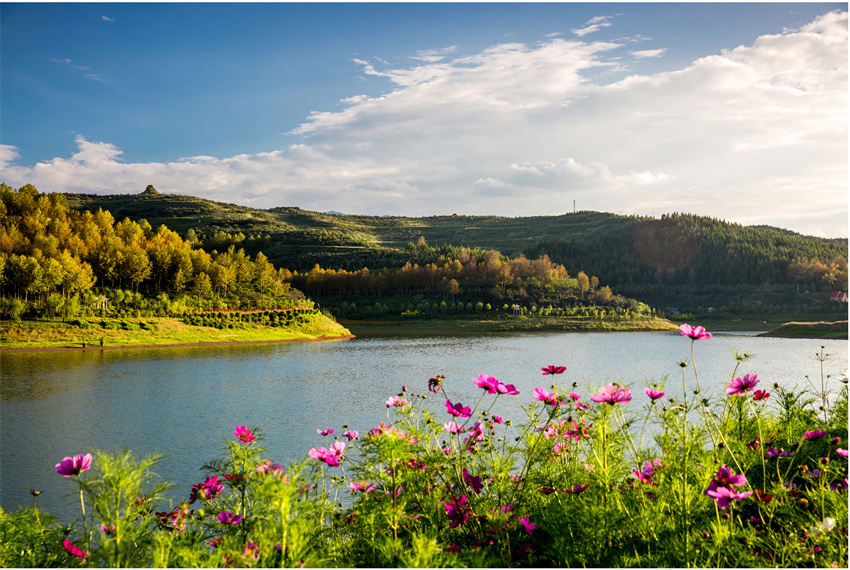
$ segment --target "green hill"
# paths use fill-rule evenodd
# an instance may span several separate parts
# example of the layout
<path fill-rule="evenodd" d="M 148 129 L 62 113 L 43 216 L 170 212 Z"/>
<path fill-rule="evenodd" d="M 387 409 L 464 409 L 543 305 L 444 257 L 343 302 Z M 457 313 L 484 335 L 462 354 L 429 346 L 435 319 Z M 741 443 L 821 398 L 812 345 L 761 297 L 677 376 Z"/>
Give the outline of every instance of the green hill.
<path fill-rule="evenodd" d="M 654 306 L 692 312 L 722 309 L 732 314 L 758 312 L 764 308 L 776 312 L 834 312 L 838 308 L 827 303 L 831 289 L 847 290 L 847 239 L 821 239 L 769 226 L 745 226 L 688 214 L 669 214 L 659 219 L 585 211 L 556 216 L 514 217 L 484 216 L 378 217 L 311 212 L 295 207 L 280 207 L 266 210 L 215 202 L 190 196 L 145 192 L 140 194 L 109 196 L 66 194 L 69 208 L 110 211 L 115 218 L 145 219 L 154 227 L 163 224 L 184 236 L 192 229 L 207 250 L 223 250 L 233 243 L 253 256 L 261 250 L 276 266 L 304 272 L 318 264 L 326 268 L 357 270 L 364 267 L 396 269 L 408 262 L 424 266 L 460 246 L 498 251 L 511 258 L 523 254 L 532 259 L 545 254 L 572 273 L 585 270 L 619 292 Z M 429 247 L 412 247 L 421 237 Z"/>

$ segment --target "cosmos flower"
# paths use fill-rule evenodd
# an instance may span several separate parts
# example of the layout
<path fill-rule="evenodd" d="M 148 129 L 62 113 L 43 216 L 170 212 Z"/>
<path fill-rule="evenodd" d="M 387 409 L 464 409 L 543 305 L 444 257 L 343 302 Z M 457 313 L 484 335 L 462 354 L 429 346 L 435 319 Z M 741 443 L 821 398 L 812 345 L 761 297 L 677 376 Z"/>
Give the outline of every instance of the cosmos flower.
<path fill-rule="evenodd" d="M 229 512 L 223 511 L 218 514 L 216 518 L 220 524 L 239 524 L 245 518 L 241 515 L 237 515 Z"/>
<path fill-rule="evenodd" d="M 561 366 L 550 365 L 545 367 L 541 368 L 543 375 L 550 375 L 561 374 L 566 371 L 566 366 Z"/>
<path fill-rule="evenodd" d="M 438 393 L 442 385 L 442 383 L 445 379 L 445 376 L 441 375 L 436 375 L 438 376 L 433 377 L 428 380 L 428 389 L 433 393 Z"/>
<path fill-rule="evenodd" d="M 645 393 L 652 401 L 662 398 L 665 394 L 665 392 L 649 388 L 645 388 Z"/>
<path fill-rule="evenodd" d="M 730 385 L 725 388 L 726 395 L 735 395 L 746 396 L 748 392 L 752 391 L 759 382 L 756 374 L 747 374 L 742 378 L 735 378 L 731 381 Z"/>
<path fill-rule="evenodd" d="M 88 554 L 76 546 L 71 543 L 70 539 L 65 539 L 63 542 L 63 546 L 66 551 L 70 554 L 76 557 L 81 558 L 81 563 L 85 564 Z"/>
<path fill-rule="evenodd" d="M 387 407 L 404 407 L 409 405 L 409 403 L 404 397 L 398 396 L 391 396 L 385 403 Z"/>
<path fill-rule="evenodd" d="M 453 405 L 448 398 L 446 401 L 446 408 L 448 413 L 455 416 L 462 418 L 471 418 L 471 410 L 469 407 L 465 407 L 459 402 Z"/>
<path fill-rule="evenodd" d="M 612 383 L 600 389 L 599 393 L 591 396 L 591 400 L 595 402 L 607 405 L 612 405 L 630 402 L 632 397 L 629 389 Z"/>
<path fill-rule="evenodd" d="M 56 464 L 55 467 L 57 473 L 65 477 L 69 477 L 80 474 L 83 471 L 90 469 L 93 457 L 90 453 L 85 455 L 76 455 L 72 457 L 65 457 L 61 462 Z"/>
<path fill-rule="evenodd" d="M 256 436 L 248 429 L 244 426 L 237 426 L 234 433 L 237 439 L 238 439 L 244 443 L 251 443 L 256 440 Z"/>
<path fill-rule="evenodd" d="M 713 336 L 709 333 L 701 326 L 694 327 L 688 324 L 682 324 L 679 328 L 681 334 L 695 340 L 709 339 Z"/>

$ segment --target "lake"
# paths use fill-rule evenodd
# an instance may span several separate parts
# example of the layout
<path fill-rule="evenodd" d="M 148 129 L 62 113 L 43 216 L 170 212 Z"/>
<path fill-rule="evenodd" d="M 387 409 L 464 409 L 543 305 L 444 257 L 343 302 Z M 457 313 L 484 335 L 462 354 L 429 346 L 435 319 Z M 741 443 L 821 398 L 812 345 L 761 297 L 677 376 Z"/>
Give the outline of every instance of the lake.
<path fill-rule="evenodd" d="M 63 517 L 79 508 L 75 485 L 55 473 L 54 467 L 64 456 L 127 447 L 144 456 L 158 451 L 166 455 L 155 471 L 175 483 L 174 500 L 186 499 L 192 484 L 204 480 L 199 467 L 218 455 L 237 425 L 260 426 L 271 458 L 281 463 L 302 459 L 310 448 L 331 443 L 316 433 L 317 428 L 332 428 L 341 436 L 344 423 L 363 434 L 389 416 L 384 402 L 406 385 L 410 391 L 427 394 L 427 380 L 438 373 L 447 376 L 444 386 L 452 401 L 473 407 L 483 392 L 469 380 L 483 371 L 518 387 L 522 403 L 530 402 L 535 386 L 550 387 L 553 380 L 566 389 L 575 381 L 584 400 L 599 387 L 613 380 L 631 385 L 634 397 L 630 406 L 639 411 L 646 402 L 642 387 L 670 376 L 666 384 L 667 395 L 682 396 L 681 361 L 690 359 L 691 341 L 677 333 L 534 333 L 361 335 L 354 339 L 300 344 L 254 345 L 216 347 L 0 353 L 0 422 L 0 506 L 8 511 L 33 504 L 29 487 L 41 490 L 38 507 Z M 695 342 L 695 356 L 704 391 L 719 395 L 735 368 L 732 349 L 754 355 L 736 374 L 757 373 L 762 387 L 770 391 L 774 381 L 787 388 L 806 386 L 806 376 L 820 383 L 820 364 L 814 357 L 823 344 L 830 355 L 823 372 L 837 378 L 848 366 L 848 341 L 760 338 L 753 333 L 717 333 L 712 339 Z M 518 424 L 524 418 L 515 399 L 500 400 L 493 411 Z M 430 395 L 425 405 L 448 422 L 442 397 Z M 539 368 L 550 364 L 568 366 L 565 375 L 543 377 Z M 692 368 L 687 369 L 688 390 L 694 386 Z"/>

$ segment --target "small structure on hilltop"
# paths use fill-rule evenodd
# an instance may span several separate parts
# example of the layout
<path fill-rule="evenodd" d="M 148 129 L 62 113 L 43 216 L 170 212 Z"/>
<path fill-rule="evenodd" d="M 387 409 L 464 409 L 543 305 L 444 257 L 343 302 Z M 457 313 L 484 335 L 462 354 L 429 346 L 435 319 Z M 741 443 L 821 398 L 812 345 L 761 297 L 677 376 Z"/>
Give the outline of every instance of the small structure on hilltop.
<path fill-rule="evenodd" d="M 840 291 L 834 291 L 830 297 L 830 301 L 844 302 L 848 302 L 848 297 L 846 292 Z"/>
<path fill-rule="evenodd" d="M 142 195 L 160 195 L 160 192 L 152 185 L 148 185 L 144 191 L 143 190 Z"/>

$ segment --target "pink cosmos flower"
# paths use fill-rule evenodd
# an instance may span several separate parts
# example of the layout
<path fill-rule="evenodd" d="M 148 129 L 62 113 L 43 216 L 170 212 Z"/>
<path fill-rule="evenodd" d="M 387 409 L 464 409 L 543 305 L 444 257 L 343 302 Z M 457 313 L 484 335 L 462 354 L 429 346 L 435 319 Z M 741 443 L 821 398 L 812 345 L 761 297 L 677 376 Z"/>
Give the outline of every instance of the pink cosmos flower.
<path fill-rule="evenodd" d="M 665 394 L 665 392 L 649 388 L 645 388 L 645 393 L 652 401 L 662 398 Z"/>
<path fill-rule="evenodd" d="M 568 494 L 578 495 L 584 492 L 589 486 L 589 484 L 579 485 L 581 484 L 576 484 L 570 489 L 565 489 L 561 492 Z"/>
<path fill-rule="evenodd" d="M 770 397 L 770 393 L 768 393 L 762 390 L 756 390 L 754 394 L 752 399 L 755 401 L 760 401 L 768 399 Z"/>
<path fill-rule="evenodd" d="M 433 393 L 438 393 L 442 385 L 442 383 L 445 379 L 445 376 L 441 375 L 436 376 L 428 380 L 428 389 Z"/>
<path fill-rule="evenodd" d="M 462 474 L 464 482 L 471 487 L 476 494 L 480 494 L 480 493 L 483 488 L 482 478 L 479 476 L 475 477 L 470 475 L 469 474 L 467 469 L 463 469 Z"/>
<path fill-rule="evenodd" d="M 216 518 L 220 524 L 240 524 L 244 517 L 241 515 L 237 515 L 229 512 L 224 511 L 219 513 Z"/>
<path fill-rule="evenodd" d="M 71 543 L 70 539 L 65 539 L 63 542 L 63 546 L 66 551 L 70 554 L 76 557 L 81 558 L 81 563 L 85 564 L 88 554 L 77 547 Z"/>
<path fill-rule="evenodd" d="M 710 339 L 713 336 L 709 333 L 701 326 L 694 327 L 688 324 L 683 324 L 679 327 L 680 333 L 694 340 Z"/>
<path fill-rule="evenodd" d="M 316 460 L 321 461 L 330 466 L 339 466 L 340 459 L 344 459 L 343 451 L 345 447 L 345 442 L 336 442 L 328 449 L 321 447 L 317 449 L 312 447 L 308 452 L 308 456 Z"/>
<path fill-rule="evenodd" d="M 454 434 L 462 433 L 466 431 L 466 429 L 458 424 L 454 420 L 443 424 L 444 429 L 448 432 Z"/>
<path fill-rule="evenodd" d="M 404 398 L 400 396 L 392 396 L 385 402 L 387 407 L 404 407 L 409 405 L 409 402 Z"/>
<path fill-rule="evenodd" d="M 256 470 L 258 474 L 266 475 L 270 474 L 277 475 L 282 475 L 285 471 L 285 467 L 278 463 L 267 460 L 262 464 L 257 466 Z"/>
<path fill-rule="evenodd" d="M 837 448 L 836 453 L 842 457 L 847 458 L 848 458 L 848 451 L 847 449 Z"/>
<path fill-rule="evenodd" d="M 533 392 L 534 397 L 548 405 L 557 406 L 563 405 L 564 397 L 554 392 L 550 394 L 547 390 L 541 387 L 536 387 Z"/>
<path fill-rule="evenodd" d="M 747 374 L 742 378 L 735 378 L 731 381 L 730 385 L 725 388 L 726 395 L 735 395 L 746 396 L 748 392 L 752 391 L 758 383 L 758 377 L 754 374 Z"/>
<path fill-rule="evenodd" d="M 350 441 L 357 438 L 359 434 L 358 432 L 353 430 L 351 430 L 344 432 L 344 436 Z"/>
<path fill-rule="evenodd" d="M 492 418 L 496 423 L 501 424 L 502 424 L 504 420 L 503 419 L 502 417 L 496 414 L 494 414 L 493 413 Z"/>
<path fill-rule="evenodd" d="M 575 405 L 576 409 L 580 411 L 585 411 L 589 410 L 589 405 L 586 404 L 581 402 L 576 402 Z"/>
<path fill-rule="evenodd" d="M 476 378 L 472 378 L 473 383 L 478 387 L 484 389 L 489 394 L 496 394 L 517 395 L 520 393 L 513 384 L 505 384 L 497 380 L 495 377 L 482 373 Z"/>
<path fill-rule="evenodd" d="M 471 418 L 471 408 L 465 407 L 459 402 L 453 405 L 448 398 L 446 401 L 446 408 L 448 413 L 455 416 L 462 418 Z"/>
<path fill-rule="evenodd" d="M 334 429 L 327 429 L 323 430 L 321 429 L 317 429 L 317 433 L 320 435 L 325 436 L 332 435 L 336 432 L 335 431 Z"/>
<path fill-rule="evenodd" d="M 629 389 L 612 383 L 601 388 L 599 393 L 591 396 L 591 400 L 595 402 L 607 405 L 613 405 L 621 403 L 626 403 L 630 402 L 632 397 Z"/>
<path fill-rule="evenodd" d="M 498 384 L 498 381 L 495 377 L 482 373 L 476 378 L 472 378 L 473 383 L 478 387 L 484 389 L 487 393 L 492 394 L 496 394 L 496 388 Z"/>
<path fill-rule="evenodd" d="M 366 493 L 370 492 L 376 489 L 376 486 L 373 484 L 365 482 L 351 482 L 348 487 L 354 491 Z"/>
<path fill-rule="evenodd" d="M 581 397 L 578 393 L 574 392 L 570 392 L 569 395 L 570 399 L 574 401 L 577 401 L 581 399 Z"/>
<path fill-rule="evenodd" d="M 109 535 L 113 534 L 116 530 L 116 526 L 114 525 L 109 525 L 101 524 L 101 528 L 104 533 L 108 535 Z"/>
<path fill-rule="evenodd" d="M 742 492 L 736 491 L 730 487 L 719 485 L 714 481 L 709 484 L 709 488 L 705 492 L 706 495 L 716 500 L 718 508 L 723 509 L 727 509 L 731 501 L 743 499 L 753 494 L 752 491 Z"/>
<path fill-rule="evenodd" d="M 821 439 L 827 436 L 827 432 L 820 430 L 815 430 L 807 432 L 803 436 L 805 440 L 814 441 Z"/>
<path fill-rule="evenodd" d="M 566 370 L 566 366 L 560 366 L 551 365 L 541 368 L 543 375 L 552 375 L 564 373 Z"/>
<path fill-rule="evenodd" d="M 83 471 L 90 469 L 93 457 L 90 453 L 85 455 L 76 455 L 72 457 L 65 457 L 61 462 L 56 464 L 55 467 L 57 473 L 65 477 L 69 477 L 80 474 Z"/>
<path fill-rule="evenodd" d="M 241 426 L 237 426 L 235 430 L 235 437 L 244 443 L 251 443 L 256 440 L 256 436 L 248 429 L 243 425 Z"/>
<path fill-rule="evenodd" d="M 520 522 L 524 527 L 527 534 L 531 535 L 533 530 L 537 528 L 532 522 L 531 524 L 529 517 L 525 516 L 520 519 Z"/>

